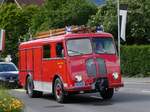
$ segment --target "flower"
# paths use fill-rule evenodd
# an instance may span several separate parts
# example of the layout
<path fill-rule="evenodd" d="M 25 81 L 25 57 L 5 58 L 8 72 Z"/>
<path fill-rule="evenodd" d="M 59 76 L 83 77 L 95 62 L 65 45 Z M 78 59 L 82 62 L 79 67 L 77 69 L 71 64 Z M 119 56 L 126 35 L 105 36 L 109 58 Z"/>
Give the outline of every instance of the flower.
<path fill-rule="evenodd" d="M 0 110 L 3 110 L 3 112 L 10 112 L 16 110 L 14 111 L 21 112 L 21 110 L 22 110 L 24 105 L 22 101 L 16 98 L 12 98 L 14 97 L 10 98 L 4 98 L 1 100 L 0 101 Z"/>

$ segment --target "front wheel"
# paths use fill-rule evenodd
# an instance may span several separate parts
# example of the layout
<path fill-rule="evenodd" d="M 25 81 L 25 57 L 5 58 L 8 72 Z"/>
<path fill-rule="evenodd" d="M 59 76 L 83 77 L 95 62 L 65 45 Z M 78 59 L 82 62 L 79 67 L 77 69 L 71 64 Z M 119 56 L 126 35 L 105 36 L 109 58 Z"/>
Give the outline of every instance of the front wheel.
<path fill-rule="evenodd" d="M 54 86 L 54 94 L 57 101 L 57 102 L 62 103 L 65 101 L 65 96 L 63 88 L 63 85 L 60 79 L 58 77 L 55 81 Z"/>
<path fill-rule="evenodd" d="M 101 98 L 102 97 L 104 99 L 111 99 L 114 93 L 114 89 L 112 88 L 106 88 L 100 91 Z"/>

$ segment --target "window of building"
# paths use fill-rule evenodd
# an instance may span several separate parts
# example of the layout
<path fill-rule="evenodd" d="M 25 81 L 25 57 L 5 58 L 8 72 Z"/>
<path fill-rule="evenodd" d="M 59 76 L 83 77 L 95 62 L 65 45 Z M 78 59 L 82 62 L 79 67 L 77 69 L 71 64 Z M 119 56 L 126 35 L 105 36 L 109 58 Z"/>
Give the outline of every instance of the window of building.
<path fill-rule="evenodd" d="M 44 45 L 43 48 L 43 58 L 50 58 L 51 57 L 50 54 L 50 45 Z"/>

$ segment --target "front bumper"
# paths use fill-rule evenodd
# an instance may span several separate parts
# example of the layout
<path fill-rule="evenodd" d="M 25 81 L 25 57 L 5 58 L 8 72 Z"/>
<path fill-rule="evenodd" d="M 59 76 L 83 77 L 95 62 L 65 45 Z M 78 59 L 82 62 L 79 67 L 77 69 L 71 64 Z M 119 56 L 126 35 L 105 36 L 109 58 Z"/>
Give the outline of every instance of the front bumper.
<path fill-rule="evenodd" d="M 6 81 L 0 80 L 0 85 L 4 87 L 18 87 L 19 85 L 19 81 L 17 80 L 9 81 L 11 80 L 4 80 Z"/>
<path fill-rule="evenodd" d="M 119 88 L 124 86 L 125 85 L 121 82 L 122 83 L 113 83 L 109 85 L 109 88 Z"/>
<path fill-rule="evenodd" d="M 85 86 L 83 87 L 75 87 L 65 88 L 65 91 L 71 92 L 84 91 L 95 90 L 91 87 L 93 86 Z"/>
<path fill-rule="evenodd" d="M 66 92 L 80 92 L 82 91 L 87 92 L 91 92 L 89 91 L 94 92 L 95 91 L 96 92 L 100 90 L 102 88 L 119 88 L 124 86 L 122 82 L 116 83 L 110 83 L 107 78 L 100 78 L 98 79 L 90 85 L 86 85 L 81 87 L 71 86 L 73 87 L 68 87 L 64 88 Z"/>

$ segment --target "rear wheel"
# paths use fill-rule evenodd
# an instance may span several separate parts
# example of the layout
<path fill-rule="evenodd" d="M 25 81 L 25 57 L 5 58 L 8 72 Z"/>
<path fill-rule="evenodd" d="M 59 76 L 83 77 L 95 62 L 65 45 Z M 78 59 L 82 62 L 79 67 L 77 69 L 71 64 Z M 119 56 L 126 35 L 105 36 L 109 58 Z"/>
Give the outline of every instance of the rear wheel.
<path fill-rule="evenodd" d="M 65 101 L 65 96 L 62 82 L 61 81 L 58 77 L 55 81 L 54 86 L 54 94 L 57 101 L 57 102 L 62 103 L 66 102 Z"/>
<path fill-rule="evenodd" d="M 38 97 L 42 96 L 43 93 L 42 92 L 33 90 L 34 88 L 33 81 L 31 77 L 29 76 L 27 79 L 27 87 L 26 91 L 29 97 L 33 98 L 34 97 Z"/>
<path fill-rule="evenodd" d="M 111 99 L 114 93 L 114 89 L 112 88 L 106 88 L 100 91 L 101 98 L 102 97 L 104 99 Z"/>

